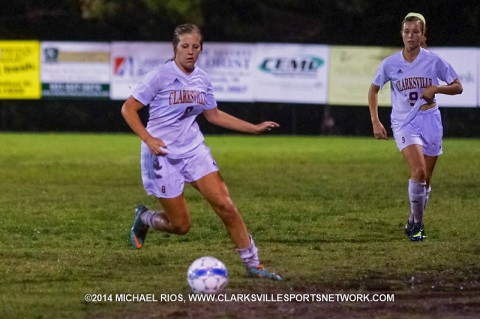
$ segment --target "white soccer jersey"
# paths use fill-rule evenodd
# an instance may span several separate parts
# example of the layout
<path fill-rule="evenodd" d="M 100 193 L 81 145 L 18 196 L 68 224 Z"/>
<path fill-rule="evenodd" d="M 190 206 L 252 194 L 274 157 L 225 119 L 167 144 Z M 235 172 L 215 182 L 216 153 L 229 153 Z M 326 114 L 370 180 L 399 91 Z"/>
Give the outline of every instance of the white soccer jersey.
<path fill-rule="evenodd" d="M 195 120 L 197 115 L 201 114 L 206 109 L 211 109 L 217 106 L 211 83 L 204 71 L 197 67 L 188 76 L 178 68 L 174 61 L 169 61 L 146 74 L 133 91 L 132 96 L 144 105 L 149 105 L 149 118 L 146 129 L 151 135 L 164 141 L 167 146 L 168 158 L 180 158 L 190 155 L 193 150 L 203 142 L 204 138 Z"/>
<path fill-rule="evenodd" d="M 419 54 L 412 63 L 405 60 L 401 51 L 385 59 L 380 65 L 375 75 L 373 83 L 381 88 L 389 81 L 391 85 L 391 100 L 392 106 L 391 119 L 392 129 L 395 130 L 401 127 L 407 116 L 417 100 L 421 97 L 425 88 L 434 85 L 438 85 L 440 80 L 449 84 L 459 77 L 450 64 L 436 54 L 425 49 L 421 48 Z"/>

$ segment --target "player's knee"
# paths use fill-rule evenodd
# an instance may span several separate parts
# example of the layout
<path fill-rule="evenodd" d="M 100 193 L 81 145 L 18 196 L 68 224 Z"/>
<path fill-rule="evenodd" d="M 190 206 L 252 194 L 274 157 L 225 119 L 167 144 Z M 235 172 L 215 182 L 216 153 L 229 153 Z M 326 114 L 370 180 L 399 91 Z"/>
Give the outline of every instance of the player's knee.
<path fill-rule="evenodd" d="M 228 214 L 234 213 L 236 210 L 236 208 L 232 201 L 228 196 L 220 201 L 218 201 L 215 205 L 217 210 L 223 213 Z"/>
<path fill-rule="evenodd" d="M 191 225 L 189 216 L 185 214 L 185 216 L 174 218 L 170 220 L 170 228 L 172 233 L 179 235 L 184 235 L 188 233 Z"/>
<path fill-rule="evenodd" d="M 190 229 L 190 223 L 181 223 L 183 224 L 173 225 L 172 224 L 172 229 L 173 233 L 177 234 L 178 235 L 184 235 L 188 233 Z"/>
<path fill-rule="evenodd" d="M 412 178 L 417 181 L 422 182 L 426 180 L 426 169 L 422 167 L 417 167 L 413 170 L 412 174 Z"/>

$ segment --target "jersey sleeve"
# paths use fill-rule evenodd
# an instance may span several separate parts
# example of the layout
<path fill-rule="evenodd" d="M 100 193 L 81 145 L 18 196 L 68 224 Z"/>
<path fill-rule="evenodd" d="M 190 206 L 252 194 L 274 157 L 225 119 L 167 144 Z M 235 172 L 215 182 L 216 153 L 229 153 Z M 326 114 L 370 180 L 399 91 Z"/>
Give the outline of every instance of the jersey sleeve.
<path fill-rule="evenodd" d="M 214 95 L 213 91 L 213 87 L 210 81 L 207 82 L 206 98 L 205 109 L 212 109 L 216 107 L 217 107 L 217 102 Z"/>
<path fill-rule="evenodd" d="M 152 101 L 158 90 L 156 90 L 155 86 L 158 85 L 157 73 L 155 69 L 145 75 L 143 79 L 139 82 L 137 84 L 132 93 L 133 97 L 144 105 L 149 105 L 151 101 Z"/>
<path fill-rule="evenodd" d="M 452 82 L 458 78 L 458 75 L 451 65 L 445 60 L 443 58 L 439 57 L 437 61 L 437 64 L 436 69 L 439 70 L 438 78 L 448 84 L 452 83 Z"/>
<path fill-rule="evenodd" d="M 382 88 L 389 80 L 389 79 L 387 76 L 386 66 L 385 59 L 379 66 L 376 72 L 372 82 L 373 84 L 379 86 L 381 90 Z"/>

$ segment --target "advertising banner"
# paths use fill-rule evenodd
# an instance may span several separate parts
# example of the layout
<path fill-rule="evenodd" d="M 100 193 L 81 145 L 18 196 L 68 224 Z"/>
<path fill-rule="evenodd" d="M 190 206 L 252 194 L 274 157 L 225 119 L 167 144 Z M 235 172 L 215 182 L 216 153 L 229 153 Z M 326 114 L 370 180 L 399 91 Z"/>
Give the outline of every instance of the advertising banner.
<path fill-rule="evenodd" d="M 325 45 L 278 44 L 257 44 L 254 59 L 253 73 L 254 79 L 254 101 L 315 104 L 325 104 L 327 101 L 327 72 L 329 61 L 329 47 Z"/>
<path fill-rule="evenodd" d="M 133 88 L 138 81 L 147 73 L 157 66 L 164 63 L 169 59 L 173 57 L 173 49 L 171 43 L 163 42 L 113 42 L 111 46 L 111 85 L 110 98 L 113 100 L 125 100 L 130 96 Z"/>
<path fill-rule="evenodd" d="M 458 75 L 463 87 L 463 93 L 459 95 L 453 95 L 437 94 L 436 99 L 441 107 L 475 107 L 479 105 L 479 77 L 479 50 L 475 48 L 462 48 L 432 47 L 428 49 L 437 54 L 451 64 Z"/>
<path fill-rule="evenodd" d="M 230 43 L 206 43 L 203 47 L 203 51 L 200 56 L 197 65 L 206 71 L 212 83 L 217 101 L 228 101 L 253 102 L 253 77 L 252 73 L 253 67 L 253 57 L 256 45 L 252 44 Z"/>
<path fill-rule="evenodd" d="M 323 45 L 276 43 L 213 43 L 206 43 L 196 65 L 206 71 L 212 83 L 216 99 L 220 102 L 258 102 L 361 106 L 368 106 L 368 90 L 378 67 L 385 58 L 399 51 L 400 47 L 331 46 Z M 137 82 L 149 71 L 173 57 L 173 50 L 171 42 L 85 42 L 27 41 L 0 41 L 0 99 L 79 98 L 101 98 L 116 100 L 124 100 L 128 98 Z M 480 107 L 480 48 L 432 47 L 428 49 L 447 60 L 457 72 L 464 89 L 462 94 L 453 96 L 438 94 L 436 98 L 441 107 Z M 379 93 L 379 106 L 390 106 L 390 85 L 388 82 Z"/>
<path fill-rule="evenodd" d="M 64 97 L 99 98 L 108 98 L 110 87 L 109 71 L 110 59 L 110 43 L 52 42 L 41 42 L 41 71 L 42 93 L 43 97 Z"/>
<path fill-rule="evenodd" d="M 40 45 L 39 41 L 0 41 L 0 99 L 40 99 L 40 64 L 39 51 Z"/>
<path fill-rule="evenodd" d="M 330 46 L 330 53 L 329 92 L 328 104 L 337 105 L 362 106 L 368 106 L 368 91 L 377 70 L 381 62 L 387 57 L 401 50 L 397 48 L 377 47 L 341 46 Z M 388 83 L 379 91 L 378 102 L 380 106 L 390 106 L 390 83 Z"/>

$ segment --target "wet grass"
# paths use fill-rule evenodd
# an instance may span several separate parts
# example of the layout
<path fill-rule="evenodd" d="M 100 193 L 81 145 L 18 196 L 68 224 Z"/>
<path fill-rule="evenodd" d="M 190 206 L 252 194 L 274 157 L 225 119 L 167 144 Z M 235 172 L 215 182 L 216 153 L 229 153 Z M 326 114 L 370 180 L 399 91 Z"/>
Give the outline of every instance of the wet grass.
<path fill-rule="evenodd" d="M 139 140 L 131 134 L 19 134 L 1 133 L 0 138 L 0 237 L 3 244 L 0 250 L 0 305 L 2 318 L 43 318 L 134 317 L 141 308 L 144 314 L 165 304 L 187 318 L 181 307 L 170 304 L 121 303 L 109 302 L 88 303 L 84 301 L 85 294 L 111 295 L 123 293 L 146 294 L 189 294 L 185 273 L 192 260 L 203 255 L 213 255 L 225 262 L 230 272 L 229 293 L 275 293 L 383 291 L 404 294 L 479 291 L 480 246 L 478 239 L 480 140 L 447 139 L 433 179 L 433 191 L 425 219 L 428 241 L 413 244 L 401 233 L 408 211 L 407 187 L 408 171 L 393 141 L 376 141 L 370 138 L 249 136 L 208 136 L 207 140 L 232 195 L 260 249 L 260 256 L 267 266 L 285 275 L 284 282 L 260 282 L 244 277 L 244 269 L 221 223 L 203 199 L 190 186 L 185 187 L 193 222 L 190 233 L 181 237 L 151 232 L 143 249 L 136 251 L 130 246 L 129 237 L 133 209 L 138 202 L 154 207 L 157 201 L 146 196 L 141 184 L 139 168 Z M 237 318 L 224 308 L 220 318 Z"/>

